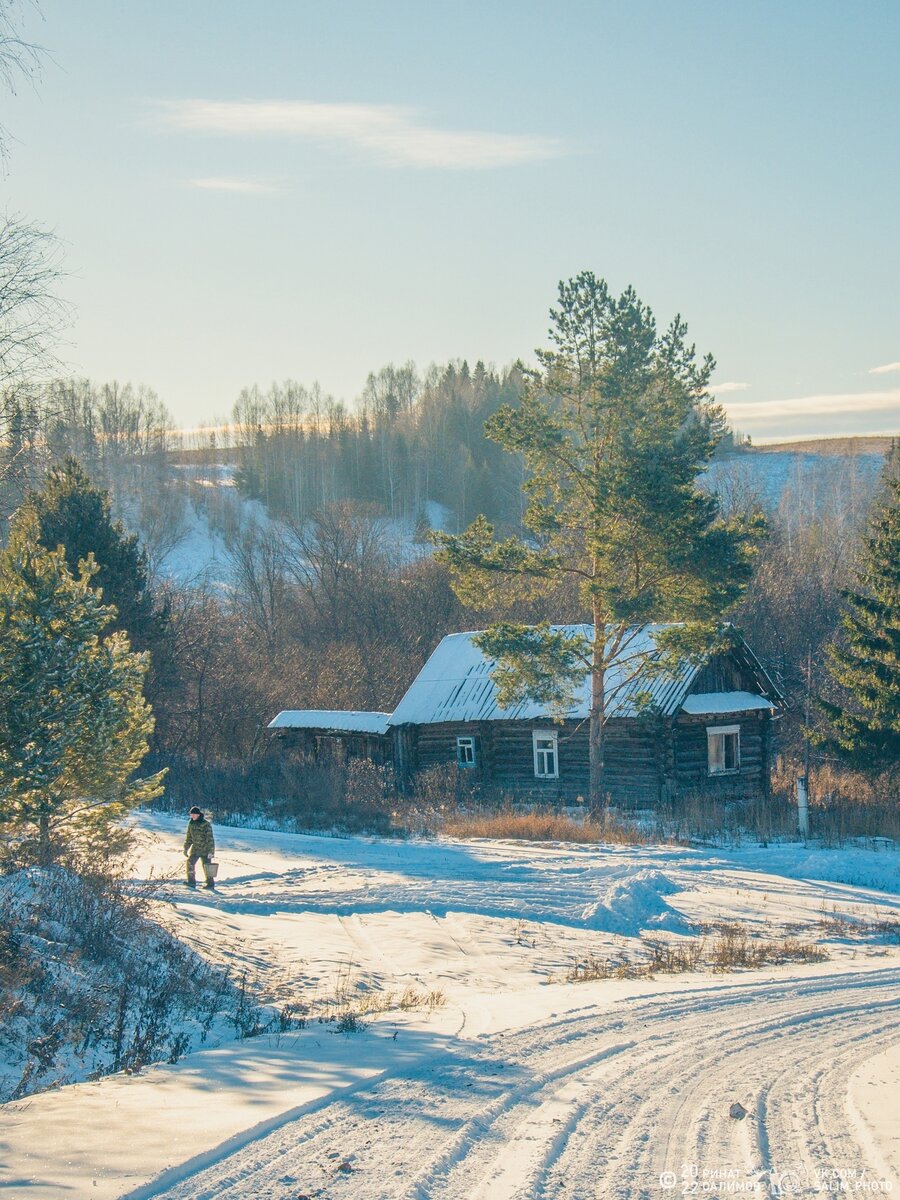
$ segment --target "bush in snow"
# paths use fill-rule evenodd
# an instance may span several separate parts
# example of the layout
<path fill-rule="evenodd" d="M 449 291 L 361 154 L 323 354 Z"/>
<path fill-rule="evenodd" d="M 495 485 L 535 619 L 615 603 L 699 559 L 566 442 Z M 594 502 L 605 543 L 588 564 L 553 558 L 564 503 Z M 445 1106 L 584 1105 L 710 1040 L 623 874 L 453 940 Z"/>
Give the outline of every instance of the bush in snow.
<path fill-rule="evenodd" d="M 58 866 L 25 868 L 0 878 L 0 1102 L 51 1087 L 120 1070 L 137 1071 L 152 1061 L 174 1061 L 215 1034 L 246 1036 L 260 1031 L 264 1018 L 245 987 L 235 985 L 222 970 L 214 969 L 150 918 L 151 890 L 131 888 L 120 876 L 95 870 L 83 874 Z"/>

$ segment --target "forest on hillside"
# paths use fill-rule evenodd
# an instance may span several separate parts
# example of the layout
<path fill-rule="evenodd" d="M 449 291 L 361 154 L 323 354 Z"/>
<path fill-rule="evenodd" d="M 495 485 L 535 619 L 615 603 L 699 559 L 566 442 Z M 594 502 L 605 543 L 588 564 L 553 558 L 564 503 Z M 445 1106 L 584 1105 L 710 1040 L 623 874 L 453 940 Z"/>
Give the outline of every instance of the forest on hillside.
<path fill-rule="evenodd" d="M 241 390 L 229 421 L 207 433 L 183 438 L 169 413 L 150 389 L 110 383 L 97 386 L 86 380 L 58 380 L 35 392 L 19 388 L 4 401 L 6 435 L 0 471 L 3 505 L 8 512 L 41 477 L 48 464 L 72 453 L 94 477 L 116 488 L 133 465 L 144 479 L 174 458 L 234 463 L 236 484 L 245 496 L 261 501 L 272 514 L 298 524 L 326 505 L 350 501 L 392 518 L 424 519 L 428 501 L 448 506 L 462 525 L 483 511 L 502 524 L 517 525 L 521 514 L 521 465 L 484 436 L 484 421 L 504 403 L 517 403 L 525 376 L 520 364 L 500 372 L 463 361 L 431 368 L 421 377 L 413 365 L 388 366 L 370 375 L 354 409 L 311 387 L 289 380 L 263 390 L 255 386 Z"/>
<path fill-rule="evenodd" d="M 347 501 L 373 505 L 386 516 L 424 522 L 429 500 L 448 507 L 462 528 L 482 512 L 503 525 L 518 526 L 521 516 L 521 465 L 484 436 L 484 421 L 504 403 L 516 404 L 521 395 L 525 375 L 520 364 L 499 372 L 478 362 L 473 369 L 464 361 L 431 368 L 421 377 L 413 364 L 391 365 L 371 374 L 352 414 L 346 406 L 292 381 L 272 385 L 265 393 L 256 388 L 243 390 L 234 408 L 231 442 L 241 455 L 236 481 L 246 495 L 263 501 L 273 513 L 298 523 L 325 505 Z"/>
<path fill-rule="evenodd" d="M 235 484 L 244 496 L 260 501 L 273 516 L 298 524 L 328 505 L 346 502 L 369 507 L 374 515 L 426 525 L 428 503 L 445 506 L 457 528 L 464 528 L 482 513 L 503 529 L 521 529 L 523 466 L 520 456 L 507 454 L 484 434 L 485 421 L 504 404 L 518 404 L 527 379 L 521 362 L 501 370 L 460 360 L 418 372 L 413 363 L 386 366 L 371 374 L 352 408 L 328 395 L 316 384 L 308 387 L 293 380 L 241 389 L 229 420 L 208 431 L 185 435 L 175 428 L 174 419 L 151 388 L 113 382 L 97 385 L 86 379 L 57 380 L 40 389 L 11 389 L 2 404 L 6 436 L 0 451 L 0 502 L 8 514 L 41 479 L 49 464 L 71 453 L 96 478 L 116 490 L 126 489 L 129 479 L 163 478 L 172 462 L 233 465 Z M 724 456 L 743 448 L 728 432 L 719 453 Z"/>

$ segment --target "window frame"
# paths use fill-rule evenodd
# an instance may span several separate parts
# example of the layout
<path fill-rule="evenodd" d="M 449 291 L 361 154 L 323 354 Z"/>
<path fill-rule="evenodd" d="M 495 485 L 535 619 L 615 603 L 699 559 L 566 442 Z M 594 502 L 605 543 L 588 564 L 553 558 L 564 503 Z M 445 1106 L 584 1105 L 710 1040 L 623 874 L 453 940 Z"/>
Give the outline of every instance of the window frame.
<path fill-rule="evenodd" d="M 473 735 L 461 735 L 456 737 L 456 762 L 458 767 L 462 769 L 474 769 L 477 765 L 477 757 L 476 740 Z M 471 759 L 465 759 L 462 753 L 464 747 L 471 751 Z"/>
<path fill-rule="evenodd" d="M 533 765 L 535 778 L 543 780 L 559 779 L 559 759 L 558 732 L 554 730 L 533 730 L 532 734 L 533 754 Z M 539 749 L 538 740 L 552 740 L 553 773 L 543 773 L 539 771 L 539 755 L 545 755 L 551 752 L 546 748 Z"/>
<path fill-rule="evenodd" d="M 740 741 L 741 727 L 739 723 L 730 725 L 712 726 L 706 726 L 707 744 L 707 771 L 708 777 L 716 777 L 724 775 L 734 775 L 739 773 L 741 768 L 741 750 Z M 727 761 L 727 755 L 725 751 L 725 743 L 723 739 L 722 758 L 723 766 L 719 769 L 714 769 L 713 760 L 711 750 L 713 737 L 724 737 L 733 736 L 735 740 L 735 765 L 731 767 L 724 765 Z"/>

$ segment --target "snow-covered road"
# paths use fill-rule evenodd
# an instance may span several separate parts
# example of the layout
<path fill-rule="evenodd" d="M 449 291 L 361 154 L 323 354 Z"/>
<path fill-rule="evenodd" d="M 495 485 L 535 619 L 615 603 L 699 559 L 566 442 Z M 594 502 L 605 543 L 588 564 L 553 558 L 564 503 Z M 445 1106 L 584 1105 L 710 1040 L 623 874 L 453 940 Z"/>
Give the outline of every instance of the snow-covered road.
<path fill-rule="evenodd" d="M 0 1108 L 0 1196 L 150 1200 L 339 1200 L 485 1200 L 600 1197 L 877 1195 L 900 1190 L 900 949 L 889 931 L 900 918 L 897 851 L 755 848 L 727 854 L 678 848 L 316 838 L 251 830 L 218 829 L 221 884 L 214 897 L 171 884 L 165 919 L 203 953 L 249 971 L 273 998 L 325 1001 L 339 980 L 363 1000 L 414 987 L 444 992 L 446 1004 L 432 1011 L 388 1012 L 346 1037 L 315 1021 L 300 1033 L 201 1048 L 174 1065 L 67 1087 Z M 618 957 L 634 952 L 642 936 L 681 938 L 724 921 L 739 924 L 751 938 L 795 937 L 825 946 L 830 961 L 749 971 L 566 983 L 572 963 L 593 954 Z M 147 839 L 138 874 L 178 872 L 182 822 L 156 816 L 143 821 Z"/>
<path fill-rule="evenodd" d="M 861 1115 L 848 1104 L 850 1078 L 862 1058 L 895 1044 L 900 968 L 772 982 L 754 988 L 721 985 L 624 1000 L 606 1011 L 566 1016 L 472 1043 L 334 1099 L 165 1190 L 140 1193 L 164 1200 L 293 1200 L 302 1195 L 439 1200 L 510 1200 L 514 1197 L 640 1197 L 666 1194 L 747 1195 L 819 1195 L 834 1180 L 896 1181 L 894 1169 Z M 742 1119 L 728 1115 L 735 1102 L 748 1111 Z"/>

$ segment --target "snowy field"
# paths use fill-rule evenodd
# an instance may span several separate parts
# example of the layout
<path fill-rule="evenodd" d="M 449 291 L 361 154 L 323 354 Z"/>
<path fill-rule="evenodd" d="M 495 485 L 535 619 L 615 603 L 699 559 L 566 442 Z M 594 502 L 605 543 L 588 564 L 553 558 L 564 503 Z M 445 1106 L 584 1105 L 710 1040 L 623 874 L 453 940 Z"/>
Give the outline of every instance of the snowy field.
<path fill-rule="evenodd" d="M 896 851 L 763 848 L 721 853 L 674 848 L 321 838 L 219 827 L 220 886 L 215 894 L 188 891 L 174 878 L 160 911 L 168 924 L 205 955 L 248 972 L 271 999 L 325 1006 L 339 993 L 362 1010 L 394 996 L 394 1006 L 347 1034 L 314 1020 L 302 1031 L 213 1046 L 141 1074 L 73 1085 L 0 1108 L 0 1195 L 52 1200 L 75 1197 L 187 1200 L 297 1200 L 306 1197 L 498 1199 L 509 1197 L 663 1197 L 669 1195 L 880 1195 L 900 1191 L 900 947 L 885 927 L 900 920 L 900 856 Z M 576 961 L 637 958 L 650 937 L 682 942 L 724 922 L 736 924 L 754 939 L 794 938 L 826 948 L 829 961 L 715 973 L 708 969 L 651 978 L 567 981 Z M 180 876 L 183 821 L 147 817 L 138 873 Z M 432 1000 L 401 1010 L 403 992 Z"/>

